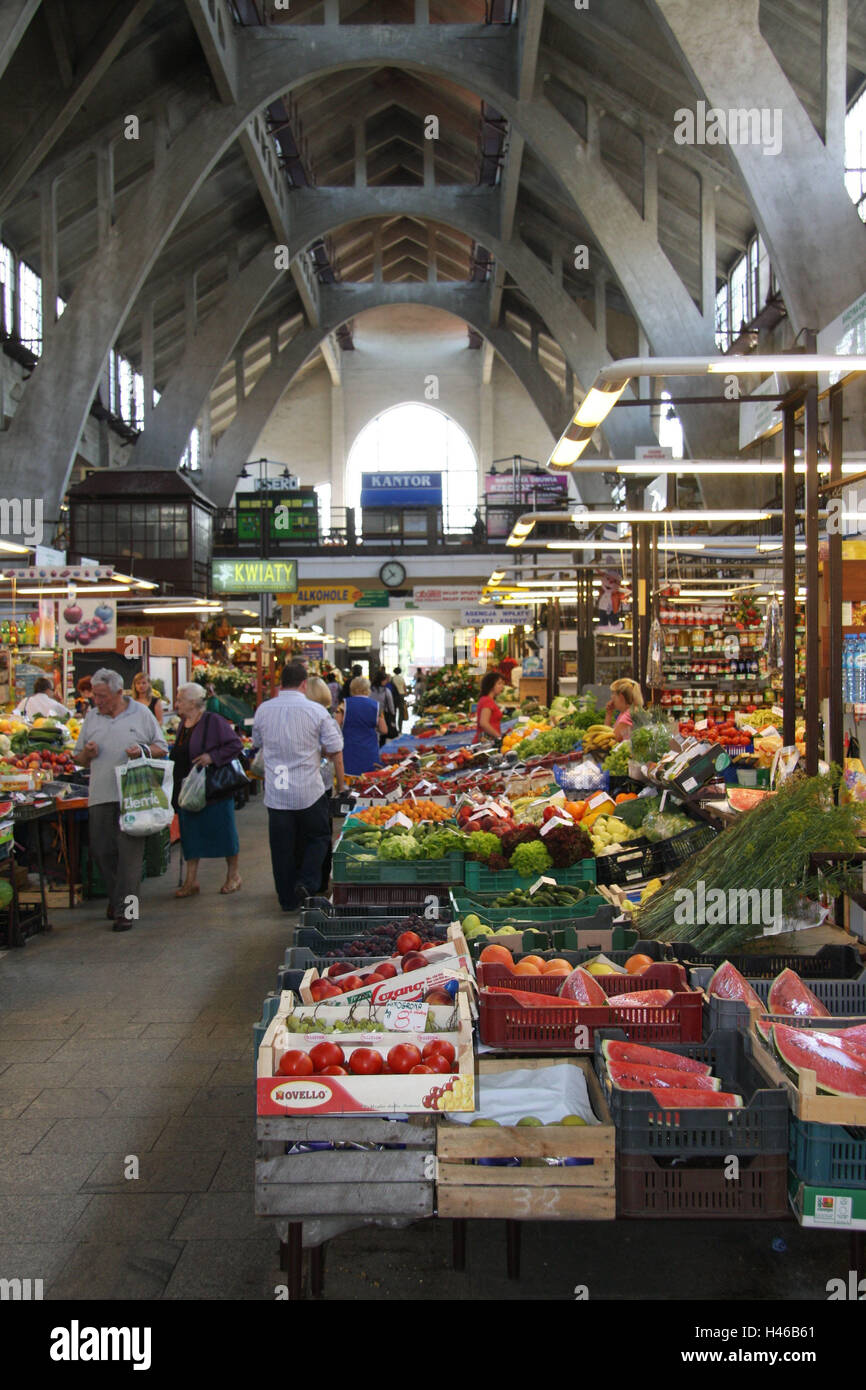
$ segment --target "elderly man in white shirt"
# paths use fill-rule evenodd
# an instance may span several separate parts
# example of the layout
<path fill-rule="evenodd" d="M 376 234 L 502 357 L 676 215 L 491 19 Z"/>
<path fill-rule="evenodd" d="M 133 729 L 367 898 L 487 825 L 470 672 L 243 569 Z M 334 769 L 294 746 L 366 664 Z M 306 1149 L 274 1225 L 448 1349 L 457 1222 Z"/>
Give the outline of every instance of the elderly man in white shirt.
<path fill-rule="evenodd" d="M 69 711 L 64 705 L 52 698 L 49 693 L 53 688 L 51 683 L 47 677 L 39 677 L 35 682 L 33 694 L 21 701 L 15 709 L 14 713 L 28 719 L 34 719 L 40 717 L 58 717 L 64 719 L 68 717 Z"/>
<path fill-rule="evenodd" d="M 281 907 L 286 912 L 294 911 L 307 897 L 318 893 L 331 835 L 328 801 L 319 765 L 323 755 L 334 762 L 337 792 L 345 791 L 341 730 L 326 709 L 306 698 L 307 670 L 300 660 L 287 662 L 282 674 L 280 695 L 260 705 L 253 721 L 252 736 L 253 748 L 263 750 L 265 777 L 264 802 L 268 810 L 270 850 L 275 887 Z"/>

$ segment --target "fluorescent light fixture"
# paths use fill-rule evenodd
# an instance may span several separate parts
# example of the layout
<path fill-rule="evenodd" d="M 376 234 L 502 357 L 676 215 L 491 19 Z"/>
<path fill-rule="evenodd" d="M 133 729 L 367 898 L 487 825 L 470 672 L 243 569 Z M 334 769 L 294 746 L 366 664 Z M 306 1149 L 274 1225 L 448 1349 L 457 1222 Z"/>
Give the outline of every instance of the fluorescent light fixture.
<path fill-rule="evenodd" d="M 628 382 L 627 377 L 621 384 L 603 388 L 591 387 L 573 418 L 573 423 L 585 429 L 595 429 L 602 423 L 621 396 Z"/>
<path fill-rule="evenodd" d="M 702 540 L 675 539 L 673 540 L 661 540 L 657 542 L 657 549 L 661 551 L 700 551 L 705 549 L 707 543 Z"/>
<path fill-rule="evenodd" d="M 584 541 L 577 539 L 573 541 L 547 541 L 545 548 L 549 550 L 603 550 L 626 546 L 630 546 L 631 542 L 629 537 L 624 538 L 600 539 L 589 541 Z"/>
<path fill-rule="evenodd" d="M 710 590 L 699 590 L 681 589 L 677 595 L 672 597 L 677 601 L 681 601 L 687 599 L 704 599 L 709 600 L 729 598 L 741 591 L 736 589 Z"/>
<path fill-rule="evenodd" d="M 222 604 L 198 604 L 196 605 L 177 605 L 144 607 L 140 611 L 147 615 L 170 614 L 200 614 L 222 612 Z"/>
<path fill-rule="evenodd" d="M 571 519 L 574 524 L 583 526 L 600 523 L 664 523 L 712 521 L 717 522 L 754 522 L 771 519 L 773 513 L 766 510 L 749 509 L 739 510 L 699 510 L 695 509 L 663 512 L 641 511 L 590 511 L 573 513 Z"/>
<path fill-rule="evenodd" d="M 115 571 L 112 576 L 112 580 L 139 588 L 153 590 L 158 588 L 158 584 L 154 582 L 121 573 Z"/>
<path fill-rule="evenodd" d="M 12 542 L 0 541 L 0 552 L 18 555 L 25 555 L 29 554 L 30 547 L 20 545 Z"/>
<path fill-rule="evenodd" d="M 488 582 L 488 586 L 497 586 L 506 576 L 506 570 L 496 570 L 491 575 Z"/>
<path fill-rule="evenodd" d="M 79 597 L 121 593 L 125 595 L 130 594 L 127 585 L 117 584 L 109 584 L 80 586 L 77 581 L 71 579 L 68 583 L 60 586 L 40 587 L 29 586 L 17 588 L 18 595 L 47 596 L 57 595 L 65 597 L 71 587 L 76 589 Z"/>
<path fill-rule="evenodd" d="M 548 466 L 552 468 L 567 468 L 572 466 L 580 457 L 587 445 L 591 436 L 587 434 L 584 438 L 574 439 L 566 431 L 558 442 L 548 462 Z"/>
<path fill-rule="evenodd" d="M 866 371 L 866 355 L 841 355 L 797 354 L 757 355 L 753 356 L 731 356 L 709 361 L 706 367 L 708 374 L 753 374 L 778 373 L 786 374 L 819 373 L 842 370 L 849 371 Z"/>

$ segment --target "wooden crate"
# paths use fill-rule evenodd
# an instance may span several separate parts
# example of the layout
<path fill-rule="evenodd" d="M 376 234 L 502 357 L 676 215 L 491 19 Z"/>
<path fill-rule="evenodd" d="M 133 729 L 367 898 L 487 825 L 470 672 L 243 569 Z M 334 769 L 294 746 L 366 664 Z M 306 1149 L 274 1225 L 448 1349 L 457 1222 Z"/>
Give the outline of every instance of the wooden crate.
<path fill-rule="evenodd" d="M 435 1142 L 435 1118 L 418 1115 L 407 1122 L 391 1121 L 376 1116 L 304 1118 L 279 1117 L 258 1118 L 255 1184 L 255 1210 L 258 1215 L 301 1221 L 311 1217 L 360 1217 L 358 1224 L 364 1224 L 363 1218 L 392 1215 L 416 1221 L 434 1214 Z M 312 1142 L 406 1144 L 405 1149 L 379 1150 L 327 1150 L 294 1155 L 285 1153 L 287 1143 Z"/>
<path fill-rule="evenodd" d="M 440 1120 L 437 1131 L 437 1213 L 439 1217 L 526 1220 L 614 1220 L 616 1213 L 615 1188 L 615 1128 L 591 1062 L 582 1058 L 520 1058 L 498 1059 L 481 1057 L 478 1062 L 479 1076 L 526 1067 L 532 1069 L 567 1063 L 583 1070 L 593 1110 L 602 1123 L 598 1126 L 472 1127 Z M 476 1165 L 476 1159 L 501 1157 L 528 1159 L 555 1157 L 592 1158 L 592 1166 L 502 1168 Z"/>
<path fill-rule="evenodd" d="M 45 889 L 45 905 L 50 908 L 69 908 L 69 889 L 64 887 L 55 889 Z M 39 889 L 29 889 L 19 890 L 19 901 L 22 906 L 37 905 L 41 903 L 41 895 Z M 75 885 L 73 905 L 80 905 L 83 901 L 83 890 L 81 885 Z"/>
<path fill-rule="evenodd" d="M 833 1095 L 817 1092 L 815 1071 L 802 1068 L 798 1074 L 798 1083 L 792 1080 L 769 1045 L 765 1044 L 756 1031 L 753 1018 L 748 1037 L 749 1050 L 757 1068 L 771 1084 L 784 1088 L 791 1111 L 798 1119 L 831 1125 L 866 1126 L 866 1099 Z M 833 1024 L 840 1026 L 862 1023 L 862 1017 L 846 1019 L 833 1018 Z"/>

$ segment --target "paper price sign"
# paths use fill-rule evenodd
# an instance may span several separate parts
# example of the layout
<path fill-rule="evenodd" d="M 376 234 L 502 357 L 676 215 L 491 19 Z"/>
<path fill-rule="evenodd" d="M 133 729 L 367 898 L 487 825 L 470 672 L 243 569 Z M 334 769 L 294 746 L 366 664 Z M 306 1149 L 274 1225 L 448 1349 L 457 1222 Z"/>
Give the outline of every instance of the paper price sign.
<path fill-rule="evenodd" d="M 386 1004 L 384 1011 L 384 1024 L 386 1031 L 422 1032 L 425 1028 L 427 1019 L 428 1007 L 423 1001 L 399 1003 L 394 1002 Z"/>
<path fill-rule="evenodd" d="M 550 877 L 545 876 L 541 876 L 533 883 L 529 890 L 529 894 L 533 895 L 544 886 L 547 885 L 554 887 L 558 887 L 556 880 Z"/>
<path fill-rule="evenodd" d="M 772 715 L 776 718 L 783 718 L 784 714 L 783 709 L 777 705 L 773 705 L 771 708 Z"/>
<path fill-rule="evenodd" d="M 573 826 L 574 822 L 569 818 L 561 816 L 554 816 L 540 827 L 540 835 L 544 837 L 557 826 Z"/>
<path fill-rule="evenodd" d="M 401 812 L 394 815 L 386 822 L 385 828 L 402 827 L 411 830 L 413 827 L 413 822 Z"/>
<path fill-rule="evenodd" d="M 403 799 L 403 794 L 400 788 L 398 787 L 387 793 L 384 798 L 385 802 L 395 802 Z"/>

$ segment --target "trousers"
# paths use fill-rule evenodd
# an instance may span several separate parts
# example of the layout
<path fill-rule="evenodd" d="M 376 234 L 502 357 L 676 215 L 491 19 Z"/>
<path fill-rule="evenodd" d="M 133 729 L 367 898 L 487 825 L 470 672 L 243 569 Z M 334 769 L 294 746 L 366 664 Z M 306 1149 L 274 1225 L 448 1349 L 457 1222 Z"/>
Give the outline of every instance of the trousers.
<path fill-rule="evenodd" d="M 139 898 L 142 874 L 145 837 L 129 835 L 121 831 L 119 821 L 120 810 L 118 802 L 90 805 L 88 815 L 90 852 L 99 869 L 108 891 L 110 908 L 115 918 L 124 917 L 128 897 Z"/>
<path fill-rule="evenodd" d="M 300 810 L 268 809 L 269 839 L 273 877 L 278 899 L 283 910 L 292 911 L 297 905 L 299 887 L 303 887 L 311 897 L 319 894 L 324 862 L 331 844 L 331 825 L 328 811 L 329 799 L 326 793 L 310 806 Z"/>

